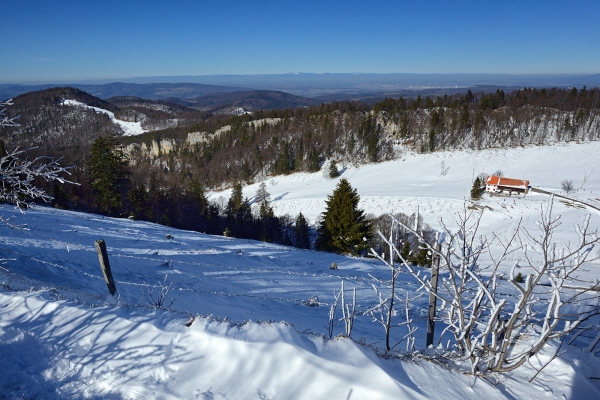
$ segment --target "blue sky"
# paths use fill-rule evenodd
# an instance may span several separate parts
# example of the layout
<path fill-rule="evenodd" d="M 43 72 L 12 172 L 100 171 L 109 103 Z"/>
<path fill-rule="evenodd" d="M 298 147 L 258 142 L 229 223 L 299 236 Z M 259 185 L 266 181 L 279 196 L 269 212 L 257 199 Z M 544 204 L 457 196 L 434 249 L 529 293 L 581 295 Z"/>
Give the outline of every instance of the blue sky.
<path fill-rule="evenodd" d="M 125 78 L 143 76 L 228 74 L 262 74 L 296 72 L 435 73 L 502 73 L 515 74 L 600 73 L 600 1 L 450 1 L 243 1 L 214 0 L 210 1 L 35 1 L 3 1 L 0 50 L 0 83 L 23 83 Z"/>

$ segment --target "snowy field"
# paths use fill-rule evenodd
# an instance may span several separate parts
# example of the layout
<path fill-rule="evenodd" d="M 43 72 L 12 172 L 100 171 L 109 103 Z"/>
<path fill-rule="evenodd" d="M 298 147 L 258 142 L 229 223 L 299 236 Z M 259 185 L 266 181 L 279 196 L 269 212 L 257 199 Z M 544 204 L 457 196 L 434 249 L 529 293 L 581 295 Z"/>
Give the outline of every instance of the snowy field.
<path fill-rule="evenodd" d="M 82 107 L 84 108 L 91 109 L 97 112 L 103 113 L 108 115 L 112 122 L 118 124 L 122 128 L 124 136 L 130 136 L 139 135 L 148 131 L 141 128 L 141 122 L 133 122 L 123 121 L 115 118 L 114 113 L 110 111 L 101 108 L 89 106 L 81 102 L 75 100 L 71 100 L 67 99 L 61 104 L 72 106 Z"/>
<path fill-rule="evenodd" d="M 445 217 L 453 215 L 463 208 L 464 201 L 468 200 L 474 177 L 483 172 L 490 174 L 500 169 L 506 177 L 529 180 L 531 186 L 561 193 L 560 181 L 571 179 L 578 190 L 583 183 L 584 177 L 589 176 L 581 191 L 576 192 L 576 197 L 600 207 L 600 156 L 600 141 L 582 144 L 572 143 L 540 147 L 534 146 L 509 149 L 493 149 L 478 151 L 439 152 L 424 154 L 407 153 L 398 160 L 341 169 L 341 176 L 348 180 L 361 197 L 360 207 L 368 213 L 379 215 L 391 212 L 402 212 L 409 214 L 418 210 L 433 227 L 440 216 Z M 288 213 L 293 216 L 301 212 L 313 223 L 325 208 L 325 200 L 333 191 L 338 181 L 326 178 L 320 173 L 298 173 L 287 176 L 278 176 L 267 179 L 267 190 L 270 194 L 274 211 L 280 215 Z M 508 218 L 527 213 L 530 208 L 538 209 L 540 203 L 548 200 L 546 195 L 532 194 L 524 200 L 516 198 L 484 200 L 483 204 L 493 207 L 495 218 L 499 212 Z M 208 197 L 214 201 L 220 197 L 226 200 L 230 197 L 231 189 L 219 192 L 211 192 Z M 258 188 L 259 183 L 244 187 L 243 195 L 251 199 Z M 440 174 L 444 163 L 445 175 Z"/>
<path fill-rule="evenodd" d="M 0 392 L 0 398 L 189 399 L 517 399 L 549 398 L 600 399 L 600 379 L 600 359 L 574 346 L 563 346 L 568 352 L 548 365 L 532 383 L 527 383 L 555 349 L 552 344 L 520 370 L 486 380 L 450 371 L 432 362 L 378 357 L 384 338 L 383 328 L 367 316 L 357 315 L 352 340 L 335 336 L 344 332 L 343 322 L 337 322 L 331 340 L 327 336 L 328 308 L 344 280 L 346 290 L 357 287 L 357 307 L 362 311 L 377 303 L 372 284 L 390 274 L 380 262 L 178 230 L 155 224 L 38 207 L 23 214 L 8 206 L 0 206 L 0 215 L 16 227 L 0 224 Z M 590 177 L 575 197 L 593 204 L 600 203 L 600 168 L 593 170 L 600 156 L 600 143 L 574 144 L 506 150 L 408 155 L 401 160 L 342 171 L 361 196 L 361 206 L 376 215 L 391 211 L 412 214 L 417 208 L 431 226 L 439 228 L 438 216 L 451 225 L 456 212 L 464 209 L 473 173 L 502 169 L 506 176 L 530 180 L 533 186 L 559 192 L 561 179 L 573 179 L 579 189 L 585 175 Z M 269 178 L 267 184 L 276 213 L 296 215 L 300 210 L 314 223 L 337 182 L 318 173 Z M 524 199 L 484 198 L 482 233 L 504 235 L 523 217 L 523 226 L 534 230 L 541 206 L 547 204 L 548 196 L 535 194 Z M 562 243 L 573 239 L 573 225 L 591 213 L 591 226 L 600 228 L 600 212 L 555 200 L 555 212 L 562 214 L 563 225 L 556 238 Z M 105 239 L 119 296 L 118 304 L 109 294 L 103 280 L 93 243 L 98 239 Z M 177 298 L 169 311 L 152 309 L 142 293 L 149 290 L 156 295 L 163 280 L 172 285 L 168 297 Z M 414 301 L 411 313 L 417 327 L 416 348 L 424 349 L 426 296 Z M 402 274 L 399 291 L 416 295 L 417 282 Z M 583 278 L 590 281 L 598 280 L 597 264 L 592 264 Z M 402 327 L 392 332 L 394 344 L 405 335 Z M 253 197 L 257 184 L 243 188 L 245 196 Z M 304 303 L 316 295 L 321 306 L 310 307 Z M 211 199 L 228 198 L 230 192 L 211 193 Z M 442 159 L 448 169 L 444 177 L 439 173 Z M 338 264 L 338 270 L 329 270 L 332 261 Z M 404 350 L 404 341 L 395 349 Z"/>

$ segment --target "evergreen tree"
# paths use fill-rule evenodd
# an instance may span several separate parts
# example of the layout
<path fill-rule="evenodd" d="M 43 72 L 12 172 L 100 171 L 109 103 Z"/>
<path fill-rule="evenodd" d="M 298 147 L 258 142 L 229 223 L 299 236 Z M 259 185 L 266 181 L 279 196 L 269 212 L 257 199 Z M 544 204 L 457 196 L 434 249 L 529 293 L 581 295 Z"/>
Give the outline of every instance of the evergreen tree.
<path fill-rule="evenodd" d="M 310 248 L 309 229 L 308 223 L 302 213 L 299 213 L 295 221 L 294 234 L 295 232 L 295 246 L 302 249 L 306 249 Z"/>
<path fill-rule="evenodd" d="M 431 255 L 430 255 L 428 250 L 426 249 L 419 249 L 419 250 L 415 256 L 411 261 L 415 264 L 423 267 L 432 265 L 431 264 Z"/>
<path fill-rule="evenodd" d="M 209 202 L 205 195 L 202 185 L 197 180 L 192 180 L 189 185 L 187 197 L 188 203 L 188 209 L 186 213 L 190 214 L 183 217 L 188 221 L 188 225 L 191 229 L 200 230 L 204 230 L 208 224 L 209 214 Z"/>
<path fill-rule="evenodd" d="M 308 164 L 307 168 L 309 172 L 317 172 L 320 170 L 319 157 L 317 151 L 313 148 L 309 153 L 308 160 Z"/>
<path fill-rule="evenodd" d="M 137 219 L 147 220 L 153 216 L 148 211 L 148 206 L 149 196 L 144 185 L 140 184 L 133 188 L 129 192 L 129 199 L 132 209 L 133 216 Z"/>
<path fill-rule="evenodd" d="M 474 182 L 471 191 L 471 198 L 477 200 L 481 198 L 482 191 L 481 186 L 481 181 L 479 177 L 477 177 Z"/>
<path fill-rule="evenodd" d="M 242 185 L 240 182 L 236 182 L 233 187 L 232 193 L 227 205 L 226 213 L 228 216 L 233 214 L 242 207 L 243 202 L 243 198 Z"/>
<path fill-rule="evenodd" d="M 326 210 L 322 215 L 322 220 L 318 229 L 317 248 L 321 250 L 332 251 L 336 251 L 349 254 L 358 255 L 367 248 L 367 242 L 362 238 L 370 239 L 372 235 L 370 222 L 365 219 L 364 210 L 358 209 L 358 205 L 360 198 L 356 191 L 349 183 L 346 179 L 341 179 L 333 193 L 326 202 Z"/>
<path fill-rule="evenodd" d="M 403 245 L 400 253 L 402 258 L 403 259 L 408 262 L 409 260 L 410 262 L 411 251 L 410 242 L 407 240 L 406 240 Z"/>
<path fill-rule="evenodd" d="M 276 173 L 288 175 L 294 168 L 294 158 L 290 157 L 289 146 L 287 142 L 286 142 L 282 150 L 276 160 L 274 165 Z"/>
<path fill-rule="evenodd" d="M 329 178 L 334 179 L 338 177 L 339 175 L 339 173 L 336 161 L 332 160 L 329 167 L 329 172 L 328 174 Z"/>
<path fill-rule="evenodd" d="M 432 152 L 435 150 L 435 131 L 433 127 L 432 127 L 429 133 L 429 151 Z"/>
<path fill-rule="evenodd" d="M 253 234 L 254 223 L 249 202 L 247 199 L 243 199 L 242 184 L 239 182 L 234 184 L 231 196 L 226 207 L 226 216 L 227 226 L 230 230 L 232 236 L 240 238 L 249 237 Z"/>
<path fill-rule="evenodd" d="M 263 200 L 260 204 L 259 213 L 260 235 L 260 240 L 267 242 L 273 242 L 277 230 L 276 223 L 276 219 L 272 208 L 269 204 L 267 200 Z"/>
<path fill-rule="evenodd" d="M 127 160 L 121 148 L 114 137 L 109 135 L 105 135 L 97 138 L 94 142 L 90 151 L 89 166 L 91 182 L 96 198 L 96 204 L 99 210 L 110 215 L 117 215 L 122 206 L 122 194 L 127 187 L 128 181 Z"/>

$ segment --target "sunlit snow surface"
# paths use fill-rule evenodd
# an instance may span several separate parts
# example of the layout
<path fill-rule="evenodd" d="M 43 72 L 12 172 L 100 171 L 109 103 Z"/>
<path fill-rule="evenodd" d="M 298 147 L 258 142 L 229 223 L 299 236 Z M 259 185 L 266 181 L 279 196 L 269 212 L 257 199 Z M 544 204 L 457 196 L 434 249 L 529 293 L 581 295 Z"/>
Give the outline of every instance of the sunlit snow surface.
<path fill-rule="evenodd" d="M 362 310 L 377 304 L 372 285 L 381 286 L 376 279 L 388 279 L 388 272 L 379 262 L 178 230 L 155 224 L 44 208 L 30 209 L 23 214 L 7 205 L 0 207 L 0 215 L 19 229 L 0 224 L 0 383 L 0 398 L 327 399 L 396 399 L 599 398 L 598 379 L 600 364 L 596 358 L 568 345 L 568 353 L 551 363 L 531 385 L 527 382 L 536 372 L 529 364 L 517 372 L 501 376 L 496 387 L 487 381 L 458 374 L 426 361 L 413 363 L 379 357 L 371 349 L 344 338 L 323 339 L 330 304 L 343 279 L 347 290 L 356 286 L 358 307 Z M 364 207 L 371 212 L 392 210 L 411 213 L 418 207 L 428 223 L 439 228 L 438 215 L 451 225 L 456 211 L 464 209 L 472 174 L 502 168 L 506 176 L 531 180 L 533 185 L 558 191 L 561 179 L 574 179 L 578 188 L 585 173 L 591 177 L 577 197 L 597 205 L 600 189 L 600 170 L 592 170 L 600 153 L 599 143 L 591 143 L 482 152 L 462 152 L 407 156 L 404 160 L 346 169 L 345 174 L 361 195 Z M 279 213 L 303 211 L 313 222 L 336 183 L 320 173 L 270 177 L 267 188 Z M 533 231 L 546 196 L 532 195 L 525 199 L 486 198 L 480 203 L 486 207 L 481 233 L 506 235 L 522 216 L 524 226 Z M 592 226 L 600 227 L 600 213 L 555 201 L 555 212 L 562 214 L 563 224 L 556 237 L 561 244 L 576 238 L 572 226 L 590 212 Z M 107 293 L 94 247 L 94 240 L 105 239 L 120 299 L 117 306 Z M 166 278 L 172 289 L 168 296 L 178 297 L 169 312 L 150 309 L 142 294 L 146 284 L 156 286 Z M 352 337 L 381 349 L 384 328 L 362 314 L 356 319 Z M 417 348 L 424 347 L 426 296 L 413 302 L 411 315 L 417 328 Z M 400 278 L 399 293 L 417 294 L 418 285 L 404 273 Z M 556 347 L 550 346 L 530 363 L 537 368 L 549 359 Z M 591 264 L 582 278 L 592 282 L 598 278 L 598 264 Z M 317 294 L 322 306 L 310 308 L 302 303 Z M 405 328 L 396 328 L 392 336 L 393 344 L 405 336 Z M 438 174 L 442 158 L 450 169 L 444 177 Z M 343 321 L 334 327 L 334 336 L 343 333 Z M 253 196 L 256 185 L 244 188 L 245 196 Z M 212 198 L 228 197 L 230 192 L 213 193 Z M 338 264 L 338 270 L 329 270 L 332 261 Z M 396 349 L 405 349 L 404 341 Z"/>
<path fill-rule="evenodd" d="M 141 122 L 129 122 L 116 119 L 113 112 L 101 108 L 89 106 L 83 103 L 79 102 L 75 100 L 68 100 L 68 99 L 63 102 L 64 105 L 75 106 L 91 109 L 108 115 L 112 122 L 116 123 L 122 128 L 124 136 L 132 136 L 141 134 L 147 132 L 147 130 L 144 130 L 141 126 Z"/>

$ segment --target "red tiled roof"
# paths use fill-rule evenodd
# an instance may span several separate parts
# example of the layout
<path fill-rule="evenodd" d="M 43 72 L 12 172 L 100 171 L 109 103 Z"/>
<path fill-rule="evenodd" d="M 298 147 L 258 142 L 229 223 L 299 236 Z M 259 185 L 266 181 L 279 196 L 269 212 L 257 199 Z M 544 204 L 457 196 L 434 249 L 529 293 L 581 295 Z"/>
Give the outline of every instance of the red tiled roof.
<path fill-rule="evenodd" d="M 489 185 L 503 186 L 510 187 L 523 188 L 527 189 L 529 185 L 529 180 L 522 180 L 497 176 L 488 176 L 486 180 L 486 184 Z"/>

